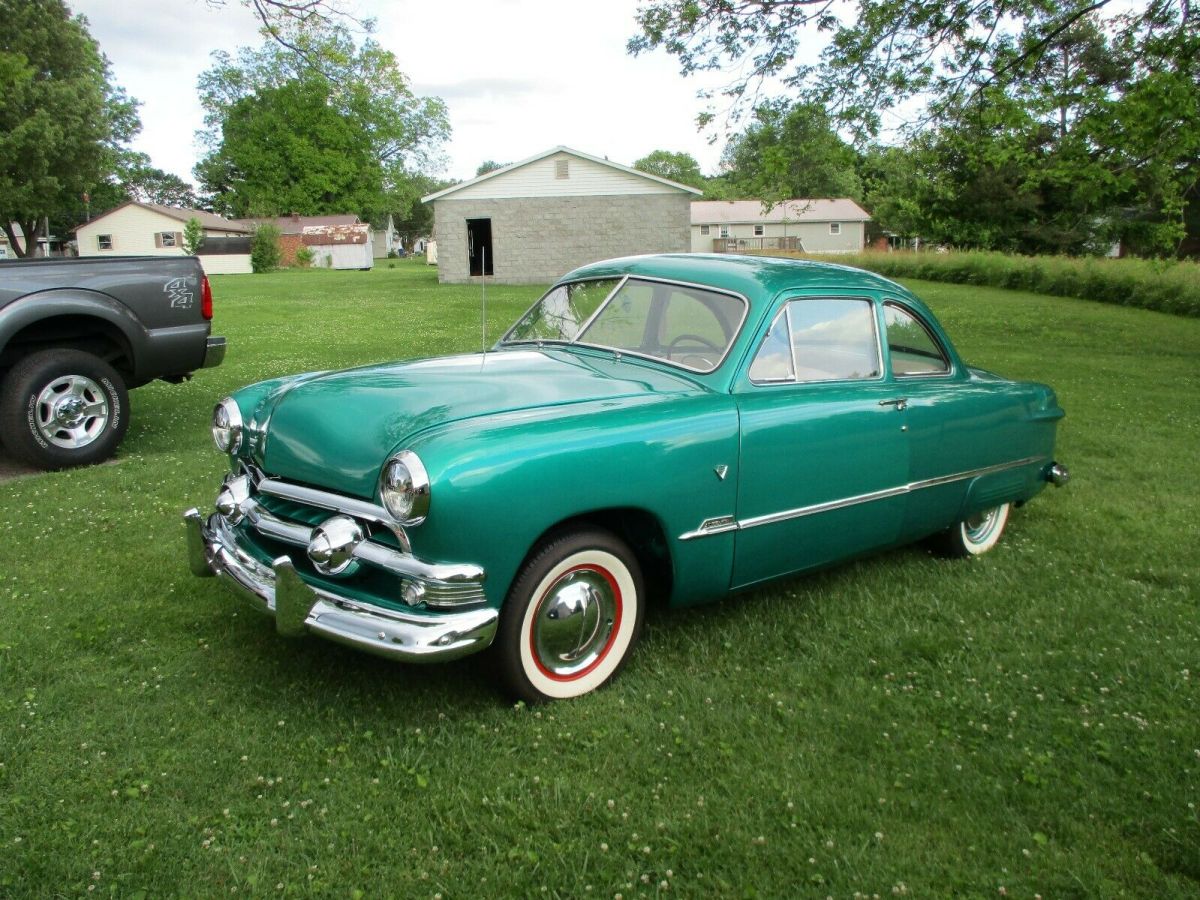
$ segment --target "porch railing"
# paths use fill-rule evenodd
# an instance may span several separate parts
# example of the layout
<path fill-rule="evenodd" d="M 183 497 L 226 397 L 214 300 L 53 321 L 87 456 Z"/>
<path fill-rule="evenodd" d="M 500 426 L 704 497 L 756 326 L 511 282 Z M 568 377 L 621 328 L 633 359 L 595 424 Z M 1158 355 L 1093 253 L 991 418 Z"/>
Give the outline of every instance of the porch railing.
<path fill-rule="evenodd" d="M 779 250 L 804 251 L 800 238 L 796 237 L 751 237 L 747 238 L 714 238 L 713 243 L 713 253 L 742 253 L 766 250 Z"/>

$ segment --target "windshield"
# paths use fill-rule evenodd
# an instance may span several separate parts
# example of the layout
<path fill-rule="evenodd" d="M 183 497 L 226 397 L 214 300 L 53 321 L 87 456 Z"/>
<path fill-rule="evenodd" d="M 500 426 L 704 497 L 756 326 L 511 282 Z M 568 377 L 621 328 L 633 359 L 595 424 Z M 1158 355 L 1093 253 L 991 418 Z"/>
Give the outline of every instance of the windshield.
<path fill-rule="evenodd" d="M 526 313 L 502 340 L 502 344 L 537 342 L 579 343 L 654 358 L 697 372 L 710 372 L 721 363 L 745 316 L 745 303 L 741 298 L 695 286 L 628 278 L 585 281 L 556 286 Z"/>

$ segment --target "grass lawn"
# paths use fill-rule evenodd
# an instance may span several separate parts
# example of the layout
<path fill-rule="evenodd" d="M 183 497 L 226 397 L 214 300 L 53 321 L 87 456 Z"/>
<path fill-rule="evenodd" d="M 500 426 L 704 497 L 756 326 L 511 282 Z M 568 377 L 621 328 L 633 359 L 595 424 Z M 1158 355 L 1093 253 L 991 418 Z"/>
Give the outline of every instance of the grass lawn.
<path fill-rule="evenodd" d="M 612 687 L 572 703 L 532 709 L 504 704 L 482 659 L 422 668 L 396 665 L 315 639 L 291 643 L 217 584 L 187 574 L 180 511 L 211 504 L 225 464 L 207 434 L 211 405 L 231 389 L 266 376 L 480 347 L 479 290 L 444 286 L 417 260 L 364 273 L 299 272 L 215 278 L 216 329 L 232 342 L 226 364 L 178 387 L 157 383 L 133 393 L 131 428 L 115 464 L 0 484 L 0 896 L 305 895 L 427 897 L 797 896 L 1200 897 L 1200 319 L 979 287 L 916 283 L 971 364 L 1053 383 L 1067 412 L 1058 453 L 1076 478 L 1013 514 L 1004 541 L 984 559 L 949 562 L 909 547 L 690 612 L 653 611 L 630 665 Z M 540 291 L 489 286 L 488 334 L 494 339 Z"/>

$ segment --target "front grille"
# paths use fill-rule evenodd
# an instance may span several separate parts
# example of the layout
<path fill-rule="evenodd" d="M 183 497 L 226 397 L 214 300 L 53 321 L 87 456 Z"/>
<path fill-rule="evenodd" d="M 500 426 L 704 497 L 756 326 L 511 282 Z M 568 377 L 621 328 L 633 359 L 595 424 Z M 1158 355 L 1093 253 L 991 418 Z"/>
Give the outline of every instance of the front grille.
<path fill-rule="evenodd" d="M 242 471 L 251 481 L 250 497 L 240 507 L 243 517 L 237 528 L 243 539 L 253 544 L 258 556 L 269 559 L 283 551 L 307 578 L 336 592 L 355 594 L 355 598 L 396 609 L 419 607 L 461 607 L 485 602 L 482 570 L 470 565 L 443 565 L 426 563 L 412 556 L 403 530 L 394 525 L 388 529 L 379 521 L 385 514 L 380 508 L 362 501 L 266 478 L 258 470 L 245 466 Z M 323 575 L 309 562 L 306 551 L 314 529 L 333 515 L 350 515 L 358 522 L 366 538 L 356 547 L 357 571 L 343 576 Z M 304 501 L 313 498 L 319 505 Z"/>

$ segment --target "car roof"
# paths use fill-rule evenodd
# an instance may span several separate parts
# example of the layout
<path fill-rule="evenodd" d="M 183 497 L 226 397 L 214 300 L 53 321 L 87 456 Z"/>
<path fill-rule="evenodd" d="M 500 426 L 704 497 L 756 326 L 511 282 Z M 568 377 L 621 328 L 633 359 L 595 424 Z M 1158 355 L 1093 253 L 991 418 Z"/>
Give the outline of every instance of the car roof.
<path fill-rule="evenodd" d="M 581 266 L 559 280 L 566 281 L 630 274 L 705 285 L 743 295 L 752 301 L 771 299 L 781 290 L 823 288 L 837 291 L 862 290 L 886 291 L 911 298 L 909 291 L 886 278 L 864 270 L 830 263 L 786 258 L 723 254 L 682 253 L 624 257 Z"/>

